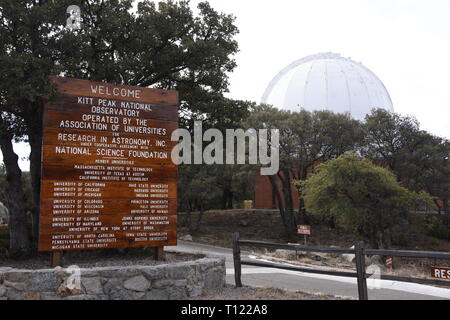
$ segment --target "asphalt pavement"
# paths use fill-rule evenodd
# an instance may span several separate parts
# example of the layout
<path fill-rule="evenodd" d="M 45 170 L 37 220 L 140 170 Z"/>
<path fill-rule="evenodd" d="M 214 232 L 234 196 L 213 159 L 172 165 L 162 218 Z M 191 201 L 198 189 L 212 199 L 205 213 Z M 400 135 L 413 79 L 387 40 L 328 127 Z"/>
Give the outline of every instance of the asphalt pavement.
<path fill-rule="evenodd" d="M 311 293 L 333 295 L 340 297 L 356 299 L 358 298 L 356 279 L 351 278 L 321 275 L 284 270 L 249 266 L 242 266 L 242 281 L 243 285 L 258 287 L 266 287 L 277 288 L 294 291 L 305 291 Z M 370 280 L 368 281 L 369 291 L 369 300 L 450 300 L 450 289 L 403 282 L 382 280 L 378 282 L 377 288 L 370 288 Z M 178 246 L 166 247 L 167 251 L 203 254 L 224 257 L 226 260 L 227 283 L 235 285 L 232 250 L 231 249 L 185 241 L 178 240 Z M 250 252 L 242 251 L 241 255 L 243 259 L 257 259 Z"/>

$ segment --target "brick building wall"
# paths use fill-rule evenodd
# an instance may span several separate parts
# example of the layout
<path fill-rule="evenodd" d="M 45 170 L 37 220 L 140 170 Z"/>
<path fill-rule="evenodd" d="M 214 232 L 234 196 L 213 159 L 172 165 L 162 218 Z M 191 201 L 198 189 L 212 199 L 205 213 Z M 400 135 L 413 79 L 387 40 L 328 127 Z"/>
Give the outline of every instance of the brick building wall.
<path fill-rule="evenodd" d="M 268 177 L 266 176 L 257 175 L 255 178 L 255 194 L 254 209 L 278 209 L 278 206 L 276 198 L 273 193 L 271 184 Z M 297 190 L 293 185 L 292 189 L 292 193 L 294 209 L 299 209 L 299 195 Z M 281 183 L 278 178 L 278 189 L 282 197 L 282 201 L 284 201 Z"/>

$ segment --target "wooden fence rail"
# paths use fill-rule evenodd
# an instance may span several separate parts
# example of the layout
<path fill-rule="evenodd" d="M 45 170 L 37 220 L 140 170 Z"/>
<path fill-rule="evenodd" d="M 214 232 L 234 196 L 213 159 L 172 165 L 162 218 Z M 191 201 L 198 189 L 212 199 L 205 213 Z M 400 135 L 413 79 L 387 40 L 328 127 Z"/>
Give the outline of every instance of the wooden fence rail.
<path fill-rule="evenodd" d="M 373 274 L 366 274 L 365 255 L 376 255 L 394 257 L 421 258 L 450 260 L 450 253 L 442 252 L 416 251 L 394 250 L 384 250 L 366 249 L 363 242 L 356 242 L 353 249 L 329 247 L 316 247 L 285 244 L 280 244 L 257 241 L 245 240 L 241 240 L 239 232 L 232 235 L 233 255 L 236 287 L 242 287 L 242 282 L 241 278 L 242 270 L 242 265 L 255 266 L 318 274 L 348 277 L 357 277 L 358 296 L 360 300 L 368 300 L 368 296 L 367 279 L 373 276 Z M 302 267 L 281 265 L 275 263 L 245 260 L 241 260 L 241 246 L 247 246 L 308 252 L 334 253 L 341 254 L 355 254 L 356 272 L 333 271 Z M 380 280 L 388 280 L 437 285 L 442 286 L 450 286 L 450 281 L 389 275 L 381 275 L 377 275 Z"/>

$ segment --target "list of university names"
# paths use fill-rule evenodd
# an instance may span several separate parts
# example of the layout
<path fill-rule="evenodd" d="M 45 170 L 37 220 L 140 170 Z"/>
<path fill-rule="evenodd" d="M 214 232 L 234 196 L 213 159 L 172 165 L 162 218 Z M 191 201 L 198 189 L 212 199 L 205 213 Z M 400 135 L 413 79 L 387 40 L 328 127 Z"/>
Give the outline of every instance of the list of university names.
<path fill-rule="evenodd" d="M 170 155 L 172 144 L 170 137 L 178 123 L 160 115 L 164 107 L 148 103 L 127 101 L 108 98 L 89 97 L 65 94 L 57 101 L 47 105 L 44 114 L 44 135 L 42 183 L 40 250 L 65 250 L 172 245 L 176 238 L 176 167 L 171 163 Z"/>

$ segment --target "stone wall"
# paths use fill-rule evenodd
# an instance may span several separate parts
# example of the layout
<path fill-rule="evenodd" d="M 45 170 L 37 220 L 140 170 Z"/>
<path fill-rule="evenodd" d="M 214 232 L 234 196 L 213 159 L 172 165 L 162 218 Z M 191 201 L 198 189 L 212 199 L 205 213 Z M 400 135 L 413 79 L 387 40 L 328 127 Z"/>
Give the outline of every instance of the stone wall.
<path fill-rule="evenodd" d="M 60 268 L 40 270 L 23 270 L 8 268 L 0 268 L 0 300 L 95 300 L 99 299 L 130 300 L 177 300 L 201 295 L 205 289 L 216 289 L 225 286 L 225 260 L 221 258 L 205 258 L 193 261 L 149 266 L 110 267 L 83 269 Z"/>

